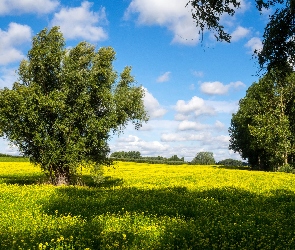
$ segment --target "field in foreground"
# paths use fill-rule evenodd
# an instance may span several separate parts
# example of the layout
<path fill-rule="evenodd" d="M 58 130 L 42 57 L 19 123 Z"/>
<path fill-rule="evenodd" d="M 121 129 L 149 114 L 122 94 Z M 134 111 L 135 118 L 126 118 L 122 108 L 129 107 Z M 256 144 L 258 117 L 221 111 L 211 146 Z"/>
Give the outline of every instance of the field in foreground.
<path fill-rule="evenodd" d="M 186 165 L 176 166 L 127 163 L 118 163 L 115 168 L 109 168 L 105 170 L 106 181 L 99 186 L 59 187 L 42 184 L 43 174 L 27 162 L 0 162 L 0 249 L 164 249 L 295 249 L 295 175 L 280 173 L 270 173 L 229 169 L 211 166 L 196 166 Z"/>

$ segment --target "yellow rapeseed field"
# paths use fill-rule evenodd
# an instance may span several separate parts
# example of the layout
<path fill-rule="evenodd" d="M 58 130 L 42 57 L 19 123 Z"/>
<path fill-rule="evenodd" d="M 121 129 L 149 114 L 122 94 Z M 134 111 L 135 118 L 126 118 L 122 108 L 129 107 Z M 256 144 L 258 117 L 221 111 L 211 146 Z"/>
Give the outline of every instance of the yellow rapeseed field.
<path fill-rule="evenodd" d="M 45 177 L 41 171 L 27 162 L 0 162 L 0 249 L 285 249 L 295 249 L 295 233 L 294 229 L 295 217 L 295 175 L 283 173 L 272 173 L 234 169 L 214 166 L 172 165 L 120 162 L 116 163 L 114 168 L 105 168 L 104 183 L 94 185 L 86 170 L 83 178 L 84 186 L 53 186 L 45 183 Z"/>

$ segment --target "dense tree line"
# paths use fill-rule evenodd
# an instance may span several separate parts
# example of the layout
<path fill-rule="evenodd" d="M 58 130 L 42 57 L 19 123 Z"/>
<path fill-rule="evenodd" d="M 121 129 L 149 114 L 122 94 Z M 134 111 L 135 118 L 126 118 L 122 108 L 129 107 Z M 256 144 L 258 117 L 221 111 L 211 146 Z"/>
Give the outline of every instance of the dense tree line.
<path fill-rule="evenodd" d="M 217 165 L 229 166 L 234 167 L 239 167 L 246 166 L 247 164 L 247 163 L 240 161 L 242 160 L 229 159 L 226 159 L 222 160 L 218 162 L 217 161 Z"/>
<path fill-rule="evenodd" d="M 172 162 L 182 164 L 180 163 L 185 163 L 184 158 L 185 157 L 180 158 L 176 155 L 174 155 L 168 158 L 161 156 L 154 157 L 152 156 L 141 156 L 141 153 L 138 151 L 130 151 L 126 152 L 124 151 L 119 151 L 117 152 L 113 152 L 110 156 L 111 159 L 120 160 L 127 160 L 139 162 L 158 163 Z"/>
<path fill-rule="evenodd" d="M 174 155 L 168 158 L 161 156 L 141 156 L 141 153 L 138 151 L 129 151 L 127 152 L 123 151 L 119 151 L 117 152 L 113 152 L 110 156 L 111 159 L 117 160 L 130 161 L 139 162 L 156 163 L 177 164 L 181 164 L 204 165 L 215 165 L 213 164 L 221 165 L 239 167 L 243 166 L 244 164 L 242 161 L 238 160 L 231 159 L 227 159 L 217 162 L 215 160 L 212 152 L 198 152 L 192 161 L 188 162 L 184 160 L 184 157 L 179 157 L 176 155 Z"/>
<path fill-rule="evenodd" d="M 249 88 L 244 98 L 240 100 L 238 113 L 233 114 L 229 130 L 230 136 L 230 148 L 241 155 L 244 159 L 248 159 L 249 164 L 255 169 L 264 170 L 278 170 L 280 167 L 294 164 L 295 148 L 295 74 L 293 73 L 283 78 L 275 72 L 270 72 Z"/>

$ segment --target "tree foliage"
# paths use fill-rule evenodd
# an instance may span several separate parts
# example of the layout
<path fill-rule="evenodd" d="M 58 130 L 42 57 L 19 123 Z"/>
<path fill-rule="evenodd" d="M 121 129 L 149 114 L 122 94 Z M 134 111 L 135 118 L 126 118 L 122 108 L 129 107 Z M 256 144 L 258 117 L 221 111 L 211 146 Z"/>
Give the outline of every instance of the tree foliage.
<path fill-rule="evenodd" d="M 140 159 L 142 157 L 140 152 L 138 151 L 127 151 L 129 152 L 121 151 L 117 151 L 119 152 L 114 152 L 109 156 L 113 158 L 131 159 Z"/>
<path fill-rule="evenodd" d="M 247 91 L 245 98 L 241 99 L 239 103 L 239 109 L 237 113 L 232 115 L 231 126 L 229 129 L 230 137 L 230 149 L 241 154 L 242 158 L 248 159 L 250 165 L 254 168 L 264 170 L 273 170 L 285 164 L 292 163 L 294 151 L 295 133 L 294 113 L 295 109 L 294 103 L 295 99 L 294 90 L 295 92 L 295 75 L 293 74 L 283 80 L 285 82 L 279 82 L 280 78 L 276 78 L 277 74 L 273 74 L 269 73 L 261 79 L 258 83 L 254 83 Z"/>
<path fill-rule="evenodd" d="M 195 157 L 191 162 L 192 164 L 201 165 L 210 165 L 215 164 L 215 160 L 212 152 L 198 152 Z"/>
<path fill-rule="evenodd" d="M 233 159 L 225 159 L 220 161 L 216 164 L 221 165 L 228 166 L 237 167 L 241 167 L 243 166 L 243 162 L 239 160 Z"/>
<path fill-rule="evenodd" d="M 196 24 L 196 26 L 200 28 L 200 32 L 202 35 L 205 30 L 212 30 L 216 33 L 214 35 L 218 41 L 223 41 L 230 42 L 231 36 L 224 30 L 224 26 L 220 22 L 221 16 L 225 13 L 231 16 L 235 15 L 235 10 L 240 6 L 240 2 L 237 0 L 191 0 L 186 5 L 186 7 L 191 7 L 192 17 Z"/>
<path fill-rule="evenodd" d="M 110 156 L 111 158 L 115 158 L 119 160 L 124 160 L 122 159 L 130 160 L 139 159 L 143 161 L 141 162 L 148 162 L 152 161 L 152 162 L 156 161 L 161 162 L 184 162 L 184 157 L 180 158 L 176 155 L 174 155 L 168 158 L 161 156 L 156 156 L 158 157 L 152 156 L 141 156 L 141 153 L 138 151 L 127 151 L 129 152 L 121 151 L 116 151 L 118 152 L 113 152 Z M 138 162 L 137 160 L 136 162 Z"/>
<path fill-rule="evenodd" d="M 121 132 L 130 120 L 138 129 L 143 121 L 147 121 L 147 116 L 144 109 L 143 98 L 144 92 L 142 88 L 134 85 L 134 79 L 131 75 L 131 67 L 125 67 L 119 78 L 112 65 L 115 58 L 115 51 L 109 47 L 100 49 L 96 51 L 93 45 L 83 42 L 70 49 L 65 49 L 65 41 L 62 34 L 56 26 L 50 30 L 44 29 L 33 38 L 32 47 L 28 54 L 28 59 L 21 62 L 18 72 L 20 80 L 14 84 L 11 90 L 7 88 L 0 90 L 0 133 L 19 148 L 20 152 L 29 157 L 34 164 L 40 165 L 43 170 L 50 175 L 54 184 L 68 184 L 81 166 L 92 166 L 96 168 L 102 164 L 109 164 L 107 157 L 109 152 L 108 141 L 110 137 L 110 132 Z"/>
<path fill-rule="evenodd" d="M 184 157 L 180 158 L 176 155 L 174 155 L 170 157 L 166 160 L 169 161 L 180 161 L 184 162 Z"/>

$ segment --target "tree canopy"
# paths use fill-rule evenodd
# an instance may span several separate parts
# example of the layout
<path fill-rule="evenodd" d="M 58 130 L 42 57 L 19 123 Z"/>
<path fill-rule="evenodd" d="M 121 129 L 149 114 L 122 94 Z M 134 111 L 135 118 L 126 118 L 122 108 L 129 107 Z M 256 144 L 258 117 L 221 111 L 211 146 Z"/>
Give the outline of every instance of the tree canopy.
<path fill-rule="evenodd" d="M 129 151 L 127 152 L 123 151 L 117 151 L 119 152 L 114 152 L 109 156 L 114 158 L 131 159 L 140 159 L 142 157 L 140 152 L 138 151 Z"/>
<path fill-rule="evenodd" d="M 144 92 L 143 88 L 134 84 L 135 81 L 131 74 L 131 67 L 125 67 L 119 77 L 112 65 L 115 58 L 115 51 L 109 47 L 104 47 L 96 51 L 94 46 L 83 41 L 71 49 L 65 49 L 65 41 L 58 27 L 54 27 L 50 30 L 44 29 L 32 39 L 32 47 L 28 54 L 27 60 L 22 61 L 18 69 L 19 81 L 14 83 L 12 89 L 7 88 L 0 90 L 0 128 L 1 136 L 4 136 L 35 164 L 40 165 L 43 170 L 50 175 L 53 184 L 68 184 L 81 166 L 92 166 L 96 168 L 102 164 L 109 164 L 108 156 L 109 150 L 108 141 L 112 132 L 121 132 L 128 122 L 132 122 L 138 129 L 143 122 L 148 120 L 143 101 Z"/>
<path fill-rule="evenodd" d="M 229 129 L 230 137 L 230 148 L 241 155 L 243 159 L 248 159 L 250 165 L 254 168 L 264 170 L 277 170 L 281 165 L 293 164 L 295 136 L 295 94 L 295 73 L 285 78 L 283 82 L 278 82 L 282 78 L 277 78 L 275 73 L 273 74 L 269 73 L 248 89 L 245 97 L 240 100 L 238 113 L 232 115 L 231 126 Z"/>
<path fill-rule="evenodd" d="M 215 164 L 215 160 L 213 154 L 213 152 L 198 152 L 195 157 L 191 162 L 192 164 L 201 165 L 210 165 Z"/>
<path fill-rule="evenodd" d="M 241 167 L 245 164 L 242 161 L 234 159 L 232 159 L 228 158 L 230 159 L 225 159 L 218 162 L 217 164 L 220 165 L 235 167 Z"/>

